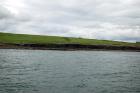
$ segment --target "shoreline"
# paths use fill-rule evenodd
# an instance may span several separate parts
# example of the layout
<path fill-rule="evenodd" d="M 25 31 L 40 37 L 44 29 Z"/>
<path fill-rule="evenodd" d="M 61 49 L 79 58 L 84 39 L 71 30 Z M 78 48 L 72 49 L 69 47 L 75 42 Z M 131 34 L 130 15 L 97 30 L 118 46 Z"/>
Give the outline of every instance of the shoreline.
<path fill-rule="evenodd" d="M 10 44 L 0 43 L 0 49 L 18 49 L 33 50 L 53 50 L 68 51 L 129 51 L 140 52 L 140 47 L 138 46 L 120 46 L 104 45 L 89 45 L 73 44 Z"/>

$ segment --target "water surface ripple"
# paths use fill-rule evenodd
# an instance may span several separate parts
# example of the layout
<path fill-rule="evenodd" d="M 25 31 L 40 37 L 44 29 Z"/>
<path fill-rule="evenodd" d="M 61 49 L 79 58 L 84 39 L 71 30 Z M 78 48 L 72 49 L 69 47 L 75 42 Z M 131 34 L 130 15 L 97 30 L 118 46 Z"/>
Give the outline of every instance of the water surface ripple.
<path fill-rule="evenodd" d="M 123 52 L 103 51 L 66 51 L 34 50 L 9 50 L 1 49 L 0 52 L 0 93 L 140 93 L 140 52 Z"/>

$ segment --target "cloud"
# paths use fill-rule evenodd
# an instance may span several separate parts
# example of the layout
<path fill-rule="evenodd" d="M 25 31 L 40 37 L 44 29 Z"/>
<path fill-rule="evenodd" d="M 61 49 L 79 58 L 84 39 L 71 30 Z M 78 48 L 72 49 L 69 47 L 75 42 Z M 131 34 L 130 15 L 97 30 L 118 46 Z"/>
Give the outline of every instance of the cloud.
<path fill-rule="evenodd" d="M 10 11 L 8 11 L 5 7 L 1 6 L 0 7 L 0 19 L 3 19 L 8 18 L 12 16 Z"/>
<path fill-rule="evenodd" d="M 140 41 L 140 1 L 138 0 L 83 0 L 85 1 L 79 0 L 69 0 L 71 1 L 63 0 L 11 0 L 6 0 L 2 0 L 0 4 L 0 31 L 5 32 L 19 33 L 36 34 L 57 35 L 61 36 L 76 37 L 90 38 L 103 39 L 115 40 L 130 41 Z"/>

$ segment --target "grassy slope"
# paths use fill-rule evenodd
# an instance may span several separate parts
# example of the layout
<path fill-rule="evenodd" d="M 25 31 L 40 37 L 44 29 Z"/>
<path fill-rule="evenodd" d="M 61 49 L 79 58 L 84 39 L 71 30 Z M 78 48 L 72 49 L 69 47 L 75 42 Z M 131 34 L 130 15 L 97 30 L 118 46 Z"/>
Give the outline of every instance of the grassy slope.
<path fill-rule="evenodd" d="M 90 39 L 74 38 L 63 37 L 53 36 L 46 36 L 34 35 L 18 34 L 4 33 L 0 33 L 0 43 L 10 43 L 14 44 L 27 43 L 25 44 L 29 43 L 42 44 L 51 44 L 49 43 L 54 44 L 81 44 L 96 45 L 117 45 L 121 46 L 119 45 L 126 46 L 140 46 L 140 45 L 138 42 L 137 44 L 135 43 L 118 42 L 114 41 L 102 40 Z"/>

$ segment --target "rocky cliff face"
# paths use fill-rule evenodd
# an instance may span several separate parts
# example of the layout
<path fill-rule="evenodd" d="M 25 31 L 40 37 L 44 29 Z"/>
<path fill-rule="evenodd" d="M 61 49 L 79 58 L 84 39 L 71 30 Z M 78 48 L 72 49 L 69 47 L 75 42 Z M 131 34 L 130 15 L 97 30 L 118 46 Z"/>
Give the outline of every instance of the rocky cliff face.
<path fill-rule="evenodd" d="M 14 49 L 12 48 L 17 49 L 44 49 L 59 50 L 129 50 L 136 51 L 140 51 L 140 47 L 136 46 L 120 46 L 106 45 L 88 45 L 74 44 L 0 44 L 0 48 L 9 48 Z"/>

